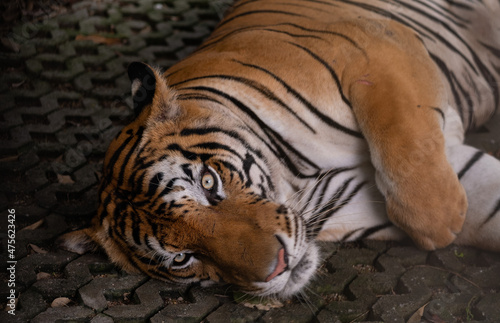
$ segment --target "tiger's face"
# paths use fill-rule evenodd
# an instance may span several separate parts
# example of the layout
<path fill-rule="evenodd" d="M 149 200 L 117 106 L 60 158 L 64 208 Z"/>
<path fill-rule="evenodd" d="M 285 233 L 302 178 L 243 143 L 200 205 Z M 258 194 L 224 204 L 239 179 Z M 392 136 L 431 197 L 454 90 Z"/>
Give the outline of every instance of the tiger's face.
<path fill-rule="evenodd" d="M 287 206 L 275 200 L 273 175 L 268 164 L 259 151 L 251 147 L 238 132 L 232 131 L 239 125 L 226 122 L 227 127 L 221 127 L 220 121 L 210 118 L 206 110 L 179 97 L 171 97 L 160 73 L 142 64 L 132 66 L 131 79 L 138 74 L 154 82 L 154 96 L 145 103 L 136 119 L 119 133 L 109 147 L 104 163 L 104 172 L 100 192 L 100 207 L 91 227 L 71 233 L 64 244 L 74 250 L 83 247 L 90 239 L 104 248 L 112 260 L 130 271 L 142 271 L 153 277 L 177 283 L 200 283 L 204 286 L 214 282 L 235 284 L 245 292 L 257 295 L 275 295 L 285 297 L 295 294 L 306 284 L 315 271 L 318 261 L 318 249 L 308 235 L 304 221 Z M 136 106 L 138 93 L 147 86 L 143 79 L 142 84 L 135 92 Z"/>

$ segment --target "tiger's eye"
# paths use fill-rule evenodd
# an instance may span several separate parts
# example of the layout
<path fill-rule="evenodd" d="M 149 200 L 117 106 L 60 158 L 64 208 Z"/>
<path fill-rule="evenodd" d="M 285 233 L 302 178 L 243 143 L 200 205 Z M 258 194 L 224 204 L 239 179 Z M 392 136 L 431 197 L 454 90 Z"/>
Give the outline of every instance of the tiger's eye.
<path fill-rule="evenodd" d="M 209 190 L 210 190 L 214 187 L 215 181 L 215 180 L 212 174 L 208 173 L 206 173 L 202 178 L 201 182 L 204 189 Z"/>
<path fill-rule="evenodd" d="M 176 255 L 173 260 L 175 260 L 173 261 L 177 263 L 181 263 L 186 260 L 187 255 L 183 253 L 180 253 Z"/>

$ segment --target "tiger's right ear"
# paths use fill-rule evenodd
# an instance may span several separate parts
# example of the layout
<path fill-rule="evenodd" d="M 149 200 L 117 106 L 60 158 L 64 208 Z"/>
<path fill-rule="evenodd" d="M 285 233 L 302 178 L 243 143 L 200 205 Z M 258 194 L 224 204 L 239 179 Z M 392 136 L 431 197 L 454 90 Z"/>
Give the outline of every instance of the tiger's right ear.
<path fill-rule="evenodd" d="M 144 108 L 151 105 L 149 120 L 154 121 L 163 121 L 167 119 L 173 119 L 180 112 L 175 100 L 175 92 L 167 87 L 166 81 L 160 71 L 146 64 L 139 62 L 131 62 L 128 68 L 128 75 L 132 84 L 131 85 L 132 94 L 134 106 L 134 112 L 137 117 L 144 109 Z"/>
<path fill-rule="evenodd" d="M 76 253 L 81 255 L 91 251 L 94 251 L 98 249 L 98 245 L 90 236 L 88 231 L 89 227 L 84 229 L 78 230 L 64 234 L 57 239 L 55 243 L 56 247 Z"/>

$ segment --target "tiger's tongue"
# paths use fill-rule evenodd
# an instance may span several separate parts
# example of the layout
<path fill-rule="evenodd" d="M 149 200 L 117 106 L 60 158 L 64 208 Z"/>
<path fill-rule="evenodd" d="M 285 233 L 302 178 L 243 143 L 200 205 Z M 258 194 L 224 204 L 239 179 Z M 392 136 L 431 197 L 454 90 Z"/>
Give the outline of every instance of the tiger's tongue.
<path fill-rule="evenodd" d="M 285 261 L 285 249 L 283 248 L 281 248 L 278 253 L 278 261 L 275 269 L 273 273 L 272 273 L 267 277 L 265 281 L 268 282 L 283 272 L 287 267 L 287 265 Z"/>

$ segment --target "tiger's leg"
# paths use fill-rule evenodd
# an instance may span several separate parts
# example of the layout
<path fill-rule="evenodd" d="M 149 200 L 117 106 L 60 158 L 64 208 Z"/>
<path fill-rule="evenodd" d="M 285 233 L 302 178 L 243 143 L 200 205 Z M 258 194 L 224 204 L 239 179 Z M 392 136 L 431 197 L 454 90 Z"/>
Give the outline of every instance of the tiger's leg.
<path fill-rule="evenodd" d="M 445 116 L 445 134 L 448 158 L 466 191 L 469 206 L 462 232 L 458 236 L 455 242 L 458 244 L 469 245 L 500 252 L 500 160 L 493 157 L 475 148 L 463 144 L 463 131 L 460 119 L 454 110 L 449 109 Z"/>
<path fill-rule="evenodd" d="M 460 180 L 466 191 L 469 205 L 465 222 L 462 231 L 458 236 L 455 242 L 456 244 L 470 245 L 489 250 L 500 251 L 500 161 L 489 155 L 472 147 L 464 145 L 458 145 L 448 148 L 448 154 L 453 167 L 457 170 Z"/>
<path fill-rule="evenodd" d="M 319 188 L 316 194 L 310 197 L 310 206 L 306 210 L 305 214 L 312 214 L 312 219 L 305 219 L 311 222 L 322 224 L 323 217 L 326 220 L 317 239 L 328 241 L 352 241 L 362 239 L 391 240 L 400 240 L 405 237 L 404 233 L 389 224 L 384 205 L 384 198 L 376 188 L 373 169 L 365 164 L 353 169 L 334 176 L 336 180 L 325 177 L 328 187 L 315 183 Z M 466 191 L 469 206 L 463 228 L 453 243 L 472 246 L 487 250 L 500 251 L 500 160 L 472 147 L 462 145 L 461 134 L 445 142 L 452 145 L 447 147 L 447 155 L 450 162 Z M 317 215 L 309 210 L 318 210 Z M 448 122 L 445 129 L 451 129 Z M 342 185 L 346 183 L 350 183 L 346 188 Z M 350 203 L 343 203 L 348 199 Z"/>
<path fill-rule="evenodd" d="M 353 111 L 370 148 L 371 160 L 375 168 L 377 185 L 386 200 L 387 215 L 392 222 L 408 234 L 416 244 L 425 249 L 432 249 L 445 246 L 452 243 L 462 228 L 467 208 L 467 201 L 465 192 L 446 156 L 444 136 L 441 127 L 443 110 L 447 105 L 446 94 L 438 71 L 423 46 L 414 35 L 410 34 L 406 44 L 402 46 L 396 46 L 388 41 L 378 41 L 372 45 L 367 45 L 366 52 L 371 54 L 365 62 L 353 64 L 344 79 Z M 404 34 L 400 29 L 395 33 Z"/>

